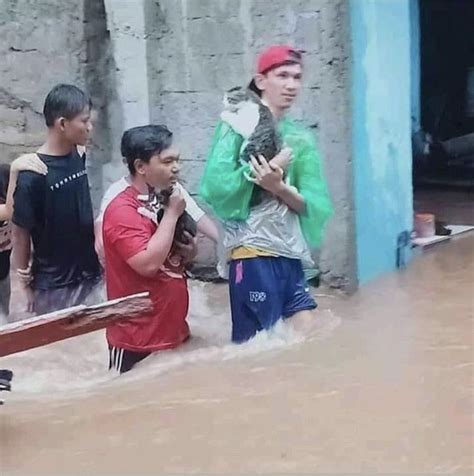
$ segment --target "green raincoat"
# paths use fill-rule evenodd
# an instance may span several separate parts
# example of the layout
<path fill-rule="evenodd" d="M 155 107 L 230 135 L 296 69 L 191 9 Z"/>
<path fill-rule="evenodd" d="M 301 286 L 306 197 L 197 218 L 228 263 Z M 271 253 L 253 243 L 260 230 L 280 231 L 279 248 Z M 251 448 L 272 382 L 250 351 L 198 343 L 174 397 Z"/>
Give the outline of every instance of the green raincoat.
<path fill-rule="evenodd" d="M 221 121 L 217 126 L 201 183 L 200 188 L 200 195 L 221 220 L 246 220 L 249 214 L 253 190 L 256 185 L 245 178 L 244 172 L 249 172 L 249 165 L 240 163 L 238 159 L 244 139 L 226 123 Z M 312 132 L 289 118 L 285 118 L 278 123 L 279 132 L 286 147 L 290 147 L 293 153 L 293 159 L 288 170 L 288 176 L 289 184 L 295 187 L 304 198 L 306 206 L 305 213 L 299 215 L 303 234 L 310 248 L 320 247 L 324 227 L 332 212 L 331 203 L 325 181 L 322 175 L 320 158 Z"/>

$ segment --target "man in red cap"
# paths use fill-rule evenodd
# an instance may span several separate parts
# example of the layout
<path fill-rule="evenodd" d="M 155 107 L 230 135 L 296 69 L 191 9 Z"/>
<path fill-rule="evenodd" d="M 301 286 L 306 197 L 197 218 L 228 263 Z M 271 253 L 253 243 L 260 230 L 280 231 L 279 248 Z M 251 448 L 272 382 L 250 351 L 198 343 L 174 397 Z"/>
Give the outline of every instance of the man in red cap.
<path fill-rule="evenodd" d="M 285 146 L 275 157 L 253 156 L 249 164 L 239 159 L 247 138 L 242 135 L 241 129 L 223 120 L 217 126 L 200 189 L 201 195 L 221 220 L 224 228 L 224 245 L 229 255 L 230 266 L 229 279 L 232 319 L 232 341 L 244 342 L 262 330 L 270 328 L 283 317 L 296 326 L 305 328 L 313 322 L 316 303 L 310 294 L 303 271 L 302 262 L 310 260 L 308 248 L 319 247 L 324 226 L 331 212 L 331 205 L 326 185 L 321 172 L 320 157 L 311 131 L 287 117 L 286 113 L 295 101 L 302 87 L 303 66 L 301 52 L 289 46 L 277 45 L 266 49 L 258 58 L 257 71 L 248 88 L 259 96 L 260 100 L 272 113 L 276 128 Z M 254 198 L 259 188 L 267 191 L 258 202 Z"/>

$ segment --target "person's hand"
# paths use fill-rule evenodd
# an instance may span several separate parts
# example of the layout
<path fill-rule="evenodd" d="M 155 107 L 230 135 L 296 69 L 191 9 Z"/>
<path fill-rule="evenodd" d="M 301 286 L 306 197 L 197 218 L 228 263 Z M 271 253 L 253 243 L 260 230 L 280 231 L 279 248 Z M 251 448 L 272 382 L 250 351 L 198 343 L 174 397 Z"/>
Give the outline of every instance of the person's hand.
<path fill-rule="evenodd" d="M 179 189 L 175 188 L 172 194 L 170 195 L 168 204 L 165 209 L 165 213 L 166 212 L 170 213 L 177 218 L 182 215 L 186 208 L 186 203 L 184 199 L 179 190 Z"/>
<path fill-rule="evenodd" d="M 33 289 L 29 286 L 24 287 L 24 291 L 26 299 L 26 305 L 27 309 L 26 310 L 29 314 L 33 314 L 34 312 L 34 293 Z"/>
<path fill-rule="evenodd" d="M 184 236 L 187 242 L 176 241 L 175 245 L 178 253 L 182 256 L 185 263 L 189 263 L 189 262 L 193 261 L 197 254 L 197 243 L 195 238 L 188 232 L 184 230 Z"/>
<path fill-rule="evenodd" d="M 280 192 L 284 185 L 283 178 L 283 169 L 279 166 L 274 164 L 270 165 L 266 160 L 263 155 L 259 155 L 258 159 L 251 155 L 252 170 L 254 177 L 252 180 L 257 185 L 275 195 L 276 195 Z"/>
<path fill-rule="evenodd" d="M 48 171 L 47 167 L 37 154 L 24 154 L 13 161 L 11 165 L 11 172 L 17 174 L 22 171 L 29 171 L 37 173 L 42 175 L 46 175 Z"/>
<path fill-rule="evenodd" d="M 104 269 L 105 267 L 105 256 L 103 240 L 102 227 L 103 224 L 101 219 L 97 219 L 94 225 L 94 235 L 95 237 L 94 242 L 94 246 L 99 262 Z"/>
<path fill-rule="evenodd" d="M 288 167 L 291 162 L 292 158 L 293 158 L 291 149 L 287 147 L 288 148 L 284 148 L 274 157 L 269 162 L 269 164 L 271 168 L 275 167 L 279 167 L 283 169 L 285 171 Z"/>
<path fill-rule="evenodd" d="M 99 260 L 100 265 L 104 268 L 105 268 L 105 255 L 103 242 L 103 238 L 101 234 L 99 234 L 95 236 L 95 238 L 94 245 L 97 256 Z"/>
<path fill-rule="evenodd" d="M 25 286 L 29 286 L 33 280 L 32 270 L 32 266 L 30 262 L 28 268 L 24 269 L 17 269 L 17 274 L 19 281 L 25 285 Z"/>
<path fill-rule="evenodd" d="M 33 315 L 34 307 L 34 291 L 30 286 L 20 281 L 17 274 L 15 280 L 12 275 L 11 284 L 11 289 L 9 305 L 9 319 L 16 321 L 30 317 Z"/>

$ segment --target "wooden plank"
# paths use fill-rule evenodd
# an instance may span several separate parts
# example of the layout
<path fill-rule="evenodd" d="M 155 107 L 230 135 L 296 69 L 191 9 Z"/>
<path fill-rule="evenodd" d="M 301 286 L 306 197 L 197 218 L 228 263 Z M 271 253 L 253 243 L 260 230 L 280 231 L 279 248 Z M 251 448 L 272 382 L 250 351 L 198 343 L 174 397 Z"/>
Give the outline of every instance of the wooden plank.
<path fill-rule="evenodd" d="M 148 293 L 146 292 L 106 302 L 89 307 L 82 305 L 26 319 L 5 325 L 0 326 L 0 357 L 34 348 L 101 329 L 118 320 L 136 317 L 152 309 L 152 304 Z"/>

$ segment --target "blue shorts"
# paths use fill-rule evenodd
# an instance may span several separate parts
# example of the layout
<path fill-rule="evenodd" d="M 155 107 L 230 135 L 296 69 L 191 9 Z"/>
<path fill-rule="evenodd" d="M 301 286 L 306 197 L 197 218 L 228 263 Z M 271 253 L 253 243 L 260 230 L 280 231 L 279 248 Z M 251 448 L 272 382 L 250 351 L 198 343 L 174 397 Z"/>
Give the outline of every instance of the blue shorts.
<path fill-rule="evenodd" d="M 232 342 L 245 342 L 261 330 L 270 328 L 281 318 L 288 318 L 300 311 L 316 309 L 317 305 L 309 292 L 309 288 L 306 282 L 300 260 L 291 259 L 280 257 L 258 257 L 231 261 L 229 278 L 230 296 L 232 320 Z"/>

